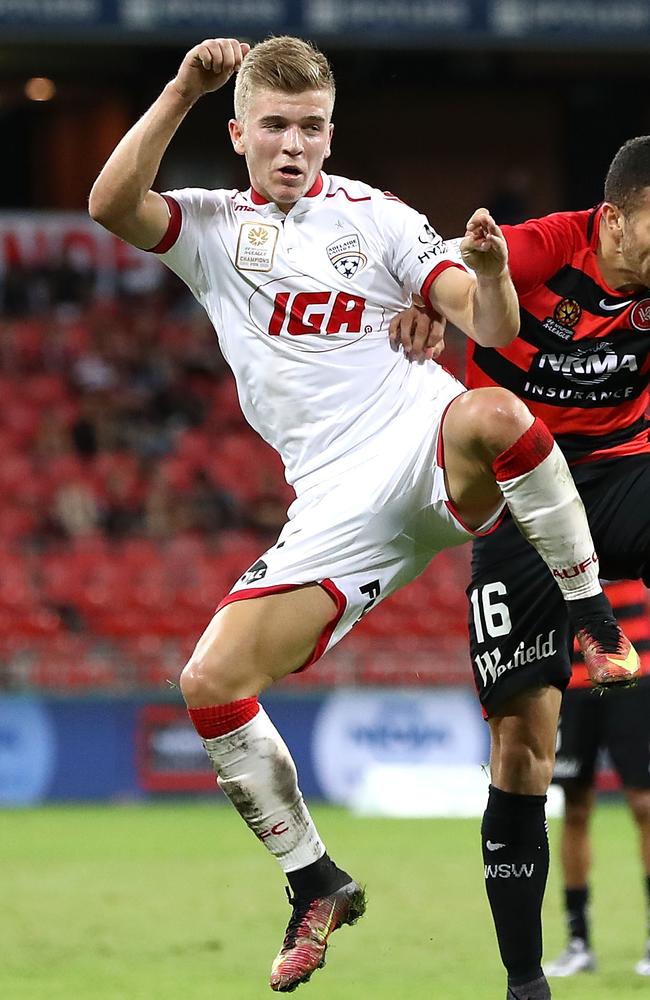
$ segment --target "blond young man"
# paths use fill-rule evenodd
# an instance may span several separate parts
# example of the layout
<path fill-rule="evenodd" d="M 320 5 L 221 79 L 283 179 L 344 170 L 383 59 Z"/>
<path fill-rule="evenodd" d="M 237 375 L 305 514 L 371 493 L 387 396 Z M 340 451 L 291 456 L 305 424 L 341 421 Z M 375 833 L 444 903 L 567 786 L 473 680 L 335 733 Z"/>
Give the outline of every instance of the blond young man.
<path fill-rule="evenodd" d="M 486 209 L 474 212 L 459 250 L 447 245 L 423 217 L 391 195 L 321 170 L 331 148 L 334 80 L 326 58 L 306 42 L 285 36 L 250 47 L 234 39 L 208 39 L 187 52 L 175 77 L 115 149 L 93 187 L 89 204 L 92 217 L 133 245 L 153 250 L 184 279 L 210 315 L 237 382 L 242 408 L 251 425 L 279 452 L 297 496 L 278 540 L 240 579 L 219 606 L 181 675 L 181 689 L 221 786 L 250 828 L 278 860 L 291 886 L 293 913 L 269 980 L 272 990 L 289 993 L 324 964 L 328 937 L 339 925 L 354 922 L 365 910 L 364 890 L 329 858 L 300 793 L 290 754 L 257 698 L 272 682 L 312 664 L 380 600 L 416 576 L 436 553 L 493 527 L 506 505 L 554 574 L 598 680 L 615 680 L 636 670 L 636 655 L 615 624 L 598 582 L 598 567 L 583 510 L 566 465 L 546 429 L 512 394 L 499 388 L 469 393 L 427 355 L 427 363 L 416 367 L 389 347 L 386 323 L 418 293 L 480 345 L 508 345 L 518 332 L 518 307 L 502 235 Z M 151 189 L 163 155 L 181 121 L 199 98 L 223 85 L 238 72 L 230 135 L 235 152 L 245 157 L 251 184 L 247 192 L 186 189 L 160 195 Z M 511 998 L 550 996 L 540 968 L 533 968 L 528 981 Z M 599 639 L 599 622 L 605 618 L 616 633 L 606 648 Z"/>

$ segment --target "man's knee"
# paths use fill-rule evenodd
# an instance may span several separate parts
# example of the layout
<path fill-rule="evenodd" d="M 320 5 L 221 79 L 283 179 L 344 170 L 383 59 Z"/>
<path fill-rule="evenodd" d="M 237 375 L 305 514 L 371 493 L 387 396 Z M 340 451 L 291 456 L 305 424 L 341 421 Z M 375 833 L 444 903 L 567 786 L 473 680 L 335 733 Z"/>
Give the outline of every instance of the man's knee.
<path fill-rule="evenodd" d="M 242 631 L 236 627 L 239 616 L 235 616 L 234 622 L 222 611 L 215 616 L 199 640 L 181 674 L 180 681 L 181 691 L 189 707 L 200 707 L 222 704 L 257 695 L 272 681 L 272 677 L 267 676 L 262 647 L 257 640 L 254 629 Z"/>
<path fill-rule="evenodd" d="M 626 792 L 630 808 L 638 827 L 648 830 L 650 829 L 650 790 L 634 790 Z"/>
<path fill-rule="evenodd" d="M 564 816 L 565 824 L 576 831 L 585 831 L 589 824 L 593 803 L 593 790 L 588 787 L 577 787 L 573 788 L 569 787 L 564 789 L 565 803 L 565 811 Z"/>
<path fill-rule="evenodd" d="M 508 390 L 500 387 L 486 387 L 467 392 L 454 401 L 459 428 L 458 433 L 463 436 L 478 449 L 484 451 L 489 459 L 494 458 L 512 445 L 532 425 L 533 417 L 525 404 Z"/>
<path fill-rule="evenodd" d="M 242 666 L 241 661 L 237 672 L 232 658 L 224 654 L 218 641 L 208 644 L 198 644 L 181 673 L 180 680 L 181 691 L 188 706 L 194 707 L 217 704 L 224 704 L 237 698 L 247 696 L 254 692 L 240 694 L 236 691 L 242 681 Z"/>

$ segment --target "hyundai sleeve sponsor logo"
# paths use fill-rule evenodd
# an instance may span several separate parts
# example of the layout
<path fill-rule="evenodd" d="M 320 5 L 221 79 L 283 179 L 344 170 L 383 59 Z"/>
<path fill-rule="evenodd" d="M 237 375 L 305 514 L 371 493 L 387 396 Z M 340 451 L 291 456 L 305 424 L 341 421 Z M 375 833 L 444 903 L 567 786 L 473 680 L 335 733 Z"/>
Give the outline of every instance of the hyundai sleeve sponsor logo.
<path fill-rule="evenodd" d="M 47 711 L 37 702 L 25 698 L 0 698 L 0 804 L 22 805 L 37 802 L 46 796 L 54 768 L 56 757 L 56 740 Z"/>
<path fill-rule="evenodd" d="M 327 797 L 338 802 L 349 802 L 368 768 L 381 763 L 422 764 L 440 764 L 479 763 L 486 757 L 486 734 L 475 700 L 469 692 L 447 689 L 414 693 L 403 692 L 341 691 L 327 699 L 316 721 L 313 740 L 314 768 Z"/>

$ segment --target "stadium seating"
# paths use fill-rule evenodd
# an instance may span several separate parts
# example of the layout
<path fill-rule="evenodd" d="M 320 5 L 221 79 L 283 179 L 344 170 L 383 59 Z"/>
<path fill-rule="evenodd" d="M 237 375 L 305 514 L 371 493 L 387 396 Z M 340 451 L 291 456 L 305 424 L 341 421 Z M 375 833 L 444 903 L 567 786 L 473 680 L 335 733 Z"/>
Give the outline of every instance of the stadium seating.
<path fill-rule="evenodd" d="M 162 314 L 153 358 L 148 357 L 150 330 L 136 315 L 141 304 L 105 302 L 63 318 L 56 313 L 6 320 L 0 366 L 0 687 L 12 689 L 103 690 L 159 689 L 175 679 L 221 597 L 273 541 L 294 494 L 285 481 L 279 458 L 243 422 L 233 381 L 221 363 L 212 372 L 186 360 L 215 356 L 215 342 L 203 323 Z M 457 550 L 441 554 L 432 570 L 376 608 L 357 625 L 348 640 L 317 665 L 282 682 L 297 687 L 338 683 L 415 684 L 468 680 L 463 591 L 467 574 L 467 551 Z"/>

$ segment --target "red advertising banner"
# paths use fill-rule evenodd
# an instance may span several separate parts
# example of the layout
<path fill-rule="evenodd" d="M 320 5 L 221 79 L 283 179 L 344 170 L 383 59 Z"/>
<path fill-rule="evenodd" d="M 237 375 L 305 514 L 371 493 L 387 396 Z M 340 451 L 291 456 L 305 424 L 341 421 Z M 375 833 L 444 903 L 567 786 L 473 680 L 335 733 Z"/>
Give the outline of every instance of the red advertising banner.
<path fill-rule="evenodd" d="M 215 776 L 200 740 L 189 720 L 186 710 L 179 706 L 157 704 L 142 707 L 138 715 L 136 727 L 137 767 L 139 783 L 144 790 L 155 793 L 206 792 L 218 790 Z"/>
<path fill-rule="evenodd" d="M 8 212 L 0 212 L 0 276 L 12 267 L 31 269 L 58 260 L 71 259 L 77 268 L 96 272 L 100 277 L 99 293 L 112 291 L 112 283 L 119 275 L 123 281 L 126 275 L 135 288 L 151 288 L 157 286 L 162 274 L 162 265 L 154 256 L 130 246 L 95 223 L 85 213 L 63 212 Z"/>

